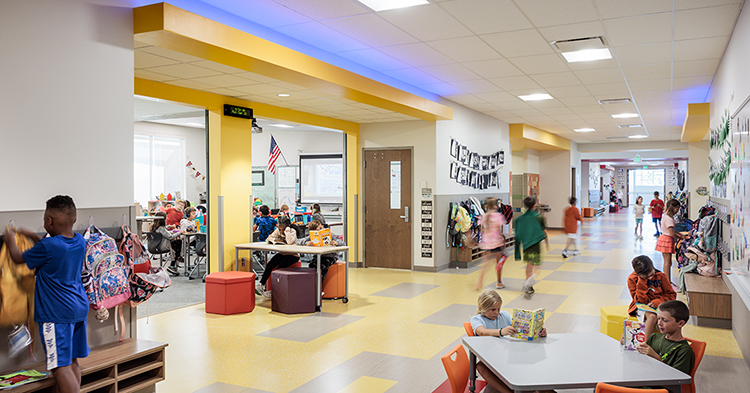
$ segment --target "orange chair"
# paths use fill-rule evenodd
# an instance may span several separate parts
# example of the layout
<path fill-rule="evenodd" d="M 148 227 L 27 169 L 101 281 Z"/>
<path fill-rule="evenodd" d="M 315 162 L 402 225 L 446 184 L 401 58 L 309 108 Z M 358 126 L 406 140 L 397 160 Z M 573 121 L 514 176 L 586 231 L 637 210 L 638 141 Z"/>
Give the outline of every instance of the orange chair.
<path fill-rule="evenodd" d="M 324 292 L 323 299 L 336 299 L 343 298 L 345 299 L 344 303 L 349 302 L 346 298 L 346 262 L 342 261 L 339 261 L 330 266 L 326 276 L 323 281 L 322 290 Z"/>
<path fill-rule="evenodd" d="M 695 374 L 705 352 L 706 347 L 706 343 L 702 341 L 696 340 L 686 337 L 683 338 L 691 343 L 690 345 L 694 353 L 694 365 L 690 372 L 691 379 L 691 383 L 689 384 L 682 385 L 681 392 L 684 393 L 696 393 L 695 384 Z"/>
<path fill-rule="evenodd" d="M 436 389 L 432 393 L 464 393 L 469 392 L 468 387 L 470 367 L 468 357 L 462 345 L 460 344 L 447 354 L 441 357 L 448 379 Z M 486 381 L 476 380 L 476 387 L 475 392 L 481 391 L 486 385 Z M 455 354 L 455 360 L 450 358 Z"/>
<path fill-rule="evenodd" d="M 595 393 L 641 393 L 645 391 L 643 389 L 622 387 L 608 384 L 601 382 L 596 385 Z M 665 389 L 658 389 L 654 390 L 648 390 L 648 392 L 653 393 L 670 393 Z"/>
<path fill-rule="evenodd" d="M 475 336 L 473 329 L 470 322 L 465 322 L 464 325 L 465 330 L 467 334 L 467 336 L 471 337 Z"/>

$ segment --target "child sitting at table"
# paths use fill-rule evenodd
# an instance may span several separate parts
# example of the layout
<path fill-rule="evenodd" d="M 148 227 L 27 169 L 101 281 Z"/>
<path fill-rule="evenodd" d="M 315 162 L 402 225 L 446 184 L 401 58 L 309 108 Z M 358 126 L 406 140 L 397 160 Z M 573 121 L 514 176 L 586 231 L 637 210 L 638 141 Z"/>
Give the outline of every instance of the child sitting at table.
<path fill-rule="evenodd" d="M 177 263 L 184 261 L 182 254 L 182 241 L 180 238 L 180 232 L 173 232 L 166 228 L 166 213 L 162 212 L 157 212 L 150 228 L 150 232 L 158 233 L 162 235 L 162 239 L 157 249 L 167 250 L 170 246 L 175 255 L 175 257 L 166 269 L 171 275 L 179 275 L 177 268 Z"/>
<path fill-rule="evenodd" d="M 642 343 L 637 346 L 638 352 L 645 354 L 674 368 L 689 375 L 694 365 L 695 357 L 689 342 L 683 337 L 681 329 L 686 323 L 689 317 L 689 309 L 684 303 L 678 300 L 670 300 L 659 304 L 657 312 L 659 332 L 656 332 L 648 336 L 646 343 Z"/>
<path fill-rule="evenodd" d="M 331 253 L 327 254 L 322 254 L 320 258 L 321 260 L 321 282 L 325 277 L 331 265 L 333 265 L 338 259 L 338 253 Z M 308 231 L 316 231 L 324 228 L 318 220 L 313 220 L 307 225 Z M 309 235 L 304 238 L 297 240 L 297 244 L 300 245 L 313 246 L 314 244 L 311 240 Z M 332 234 L 331 239 L 331 246 L 343 246 L 346 244 L 336 236 Z M 308 267 L 315 269 L 317 268 L 317 258 L 314 258 L 312 262 L 309 263 Z"/>
<path fill-rule="evenodd" d="M 632 261 L 634 272 L 630 274 L 627 280 L 627 284 L 632 298 L 628 311 L 630 315 L 635 316 L 638 311 L 637 303 L 644 304 L 652 308 L 656 308 L 662 303 L 667 301 L 676 299 L 676 293 L 673 289 L 671 283 L 664 273 L 655 269 L 652 261 L 646 254 L 635 257 Z M 645 314 L 642 319 L 645 324 L 645 334 L 647 338 L 653 333 L 657 320 L 657 316 L 654 312 L 640 311 Z"/>
<path fill-rule="evenodd" d="M 316 220 L 322 224 L 323 226 L 327 225 L 324 217 L 322 213 L 321 214 L 321 209 L 320 205 L 316 203 L 317 204 L 313 204 L 311 208 L 312 212 L 311 218 L 312 220 Z"/>
<path fill-rule="evenodd" d="M 186 217 L 180 221 L 180 228 L 181 232 L 192 233 L 197 232 L 197 227 L 195 221 L 197 214 L 197 210 L 193 207 L 188 207 L 185 212 Z"/>
<path fill-rule="evenodd" d="M 506 311 L 502 311 L 502 301 L 501 297 L 497 291 L 487 289 L 480 293 L 478 300 L 478 305 L 477 314 L 472 317 L 470 321 L 473 331 L 476 336 L 489 336 L 502 337 L 518 332 L 512 325 L 512 316 Z M 478 362 L 476 368 L 480 375 L 487 381 L 488 385 L 497 391 L 505 393 L 513 393 L 513 391 L 504 383 L 486 366 L 482 362 Z M 547 332 L 544 327 L 539 334 L 540 337 L 547 337 Z"/>
<path fill-rule="evenodd" d="M 259 241 L 266 241 L 269 235 L 274 231 L 277 224 L 278 223 L 276 219 L 270 216 L 270 208 L 266 205 L 262 205 L 259 210 L 262 216 L 255 218 L 255 224 L 253 228 L 254 231 L 259 231 Z"/>
<path fill-rule="evenodd" d="M 270 291 L 265 290 L 265 284 L 271 276 L 272 271 L 277 268 L 286 268 L 298 262 L 300 258 L 299 253 L 278 252 L 267 263 L 261 279 L 256 285 L 256 293 L 267 298 L 271 297 Z M 278 225 L 274 232 L 266 239 L 270 242 L 277 243 L 281 242 L 288 245 L 294 245 L 297 240 L 297 236 L 296 232 L 291 226 L 291 222 L 287 217 L 281 216 L 278 221 Z"/>

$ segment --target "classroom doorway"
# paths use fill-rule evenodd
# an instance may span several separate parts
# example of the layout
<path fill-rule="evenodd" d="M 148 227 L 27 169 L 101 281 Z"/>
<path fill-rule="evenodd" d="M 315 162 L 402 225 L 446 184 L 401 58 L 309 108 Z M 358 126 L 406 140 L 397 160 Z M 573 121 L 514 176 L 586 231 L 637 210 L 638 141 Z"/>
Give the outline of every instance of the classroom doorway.
<path fill-rule="evenodd" d="M 634 205 L 638 196 L 642 196 L 644 203 L 647 207 L 653 197 L 653 192 L 658 191 L 662 199 L 664 199 L 665 191 L 665 168 L 658 168 L 656 169 L 632 169 L 628 171 L 628 205 Z"/>
<path fill-rule="evenodd" d="M 364 158 L 363 180 L 364 184 L 364 238 L 365 248 L 364 259 L 366 267 L 374 267 L 400 269 L 412 269 L 412 222 L 416 217 L 411 205 L 412 197 L 412 149 L 402 149 L 370 150 L 366 149 L 363 154 Z"/>

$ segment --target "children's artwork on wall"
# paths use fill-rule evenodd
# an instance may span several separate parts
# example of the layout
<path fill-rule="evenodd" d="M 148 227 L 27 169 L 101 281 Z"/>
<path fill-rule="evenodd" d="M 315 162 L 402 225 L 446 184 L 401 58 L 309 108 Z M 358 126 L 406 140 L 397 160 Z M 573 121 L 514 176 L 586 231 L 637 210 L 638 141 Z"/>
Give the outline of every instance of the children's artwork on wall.
<path fill-rule="evenodd" d="M 498 151 L 498 165 L 500 165 L 504 164 L 504 151 L 500 151 L 499 153 Z"/>
<path fill-rule="evenodd" d="M 461 167 L 459 172 L 458 179 L 458 183 L 463 184 L 461 185 L 466 185 L 467 179 L 467 168 L 465 168 Z"/>
<path fill-rule="evenodd" d="M 499 185 L 497 184 L 498 178 L 498 172 L 492 172 L 490 178 L 490 182 L 489 186 L 492 187 L 496 187 Z"/>
<path fill-rule="evenodd" d="M 460 147 L 460 155 L 459 160 L 462 164 L 467 165 L 469 164 L 469 157 L 470 153 L 467 147 L 462 145 Z"/>
<path fill-rule="evenodd" d="M 472 152 L 471 155 L 470 164 L 469 166 L 473 169 L 479 169 L 479 164 L 480 164 L 479 160 L 480 160 L 478 153 L 474 152 Z"/>
<path fill-rule="evenodd" d="M 482 157 L 481 155 L 480 164 L 481 170 L 488 170 L 489 168 L 489 156 L 483 155 Z"/>
<path fill-rule="evenodd" d="M 489 161 L 488 166 L 489 164 L 489 169 L 495 169 L 497 165 L 498 153 L 495 153 L 489 156 Z"/>
<path fill-rule="evenodd" d="M 460 147 L 459 143 L 455 139 L 451 139 L 450 152 L 451 157 L 458 159 L 459 155 Z"/>
<path fill-rule="evenodd" d="M 450 178 L 453 179 L 457 179 L 458 173 L 460 168 L 458 163 L 454 161 L 452 163 L 451 161 Z"/>

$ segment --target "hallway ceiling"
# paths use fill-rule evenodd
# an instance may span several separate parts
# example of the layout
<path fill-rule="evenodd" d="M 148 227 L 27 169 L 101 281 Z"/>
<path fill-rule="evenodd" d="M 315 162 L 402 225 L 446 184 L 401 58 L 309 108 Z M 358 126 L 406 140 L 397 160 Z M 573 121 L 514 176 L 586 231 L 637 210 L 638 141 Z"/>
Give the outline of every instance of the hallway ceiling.
<path fill-rule="evenodd" d="M 276 42 L 280 34 L 341 58 L 343 62 L 375 71 L 365 76 L 387 83 L 395 80 L 458 103 L 508 123 L 526 123 L 578 142 L 629 141 L 628 136 L 646 134 L 650 140 L 679 140 L 688 103 L 707 102 L 709 86 L 725 50 L 744 0 L 638 0 L 628 1 L 594 0 L 430 0 L 430 4 L 376 13 L 355 0 L 256 0 L 244 2 L 229 0 L 199 0 L 218 14 L 231 14 L 227 21 L 211 18 L 230 25 L 235 16 L 264 27 L 251 33 Z M 407 116 L 178 53 L 136 42 L 136 76 L 362 123 L 413 119 Z M 613 59 L 568 64 L 550 42 L 603 35 L 612 53 Z M 548 92 L 554 99 L 526 103 L 516 96 Z M 633 103 L 600 105 L 597 100 L 629 98 Z M 610 115 L 625 112 L 638 113 L 639 119 L 614 119 Z M 575 133 L 574 128 L 595 127 L 595 132 Z M 191 10 L 188 5 L 173 1 L 176 6 Z M 619 127 L 632 124 L 643 124 L 641 128 Z M 277 97 L 277 93 L 291 93 L 290 97 Z M 272 31 L 266 38 L 257 32 Z"/>

